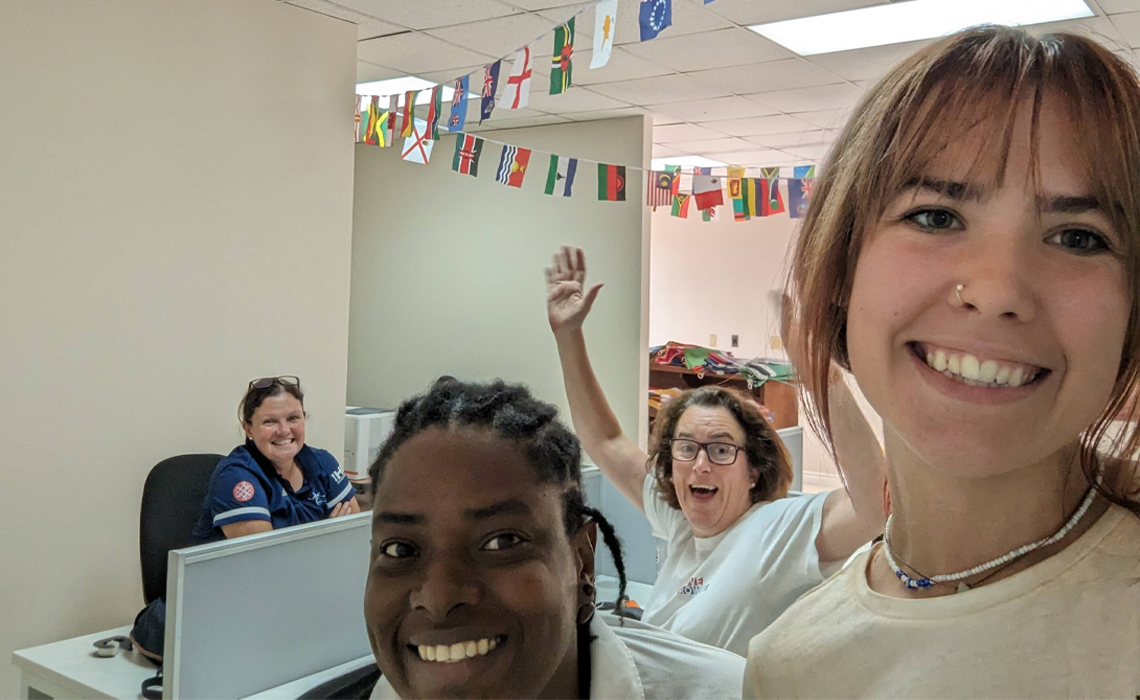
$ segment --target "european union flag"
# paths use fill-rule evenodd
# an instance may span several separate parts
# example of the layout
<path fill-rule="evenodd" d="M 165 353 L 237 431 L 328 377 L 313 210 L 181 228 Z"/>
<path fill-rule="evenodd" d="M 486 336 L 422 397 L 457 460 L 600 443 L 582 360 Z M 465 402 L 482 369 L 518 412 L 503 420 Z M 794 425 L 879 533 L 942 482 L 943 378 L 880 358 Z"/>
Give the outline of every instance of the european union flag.
<path fill-rule="evenodd" d="M 640 41 L 646 41 L 656 38 L 660 32 L 671 25 L 671 0 L 641 0 L 640 9 Z"/>

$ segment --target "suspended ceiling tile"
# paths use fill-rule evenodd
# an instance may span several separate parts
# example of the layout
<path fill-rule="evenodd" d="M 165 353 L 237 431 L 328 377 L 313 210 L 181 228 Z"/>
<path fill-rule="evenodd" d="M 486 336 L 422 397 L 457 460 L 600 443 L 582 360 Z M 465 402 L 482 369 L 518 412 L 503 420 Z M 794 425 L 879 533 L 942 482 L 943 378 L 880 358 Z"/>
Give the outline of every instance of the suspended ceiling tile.
<path fill-rule="evenodd" d="M 809 146 L 802 146 L 794 148 L 782 149 L 797 157 L 809 159 L 821 162 L 825 159 L 833 146 L 830 144 L 818 144 Z"/>
<path fill-rule="evenodd" d="M 510 4 L 518 8 L 530 11 L 538 11 L 571 6 L 580 6 L 584 4 L 579 0 L 505 0 Z"/>
<path fill-rule="evenodd" d="M 752 149 L 726 153 L 721 153 L 714 156 L 708 156 L 716 160 L 738 166 L 771 167 L 792 164 L 795 160 L 794 156 L 777 150 L 759 149 Z"/>
<path fill-rule="evenodd" d="M 578 2 L 539 12 L 536 15 L 547 21 L 549 27 L 553 28 L 568 21 L 571 17 L 575 17 L 575 46 L 583 48 L 592 46 L 592 39 L 595 17 L 594 12 L 590 10 L 594 6 L 593 2 L 583 3 Z"/>
<path fill-rule="evenodd" d="M 378 36 L 407 31 L 407 27 L 383 21 L 377 18 L 359 12 L 329 0 L 286 0 L 287 4 L 311 10 L 318 13 L 348 21 L 358 25 L 358 39 L 370 38 Z"/>
<path fill-rule="evenodd" d="M 495 131 L 524 127 L 566 123 L 571 122 L 567 118 L 557 115 L 542 114 L 538 116 L 492 120 L 484 123 L 480 129 L 474 129 L 486 134 L 490 138 L 494 138 Z"/>
<path fill-rule="evenodd" d="M 745 26 L 829 13 L 882 4 L 882 0 L 797 0 L 793 2 L 758 2 L 754 0 L 718 0 L 707 6 L 710 11 L 736 23 Z"/>
<path fill-rule="evenodd" d="M 705 99 L 728 94 L 723 90 L 703 83 L 686 75 L 672 74 L 663 76 L 595 85 L 591 88 L 599 93 L 637 105 L 657 104 Z"/>
<path fill-rule="evenodd" d="M 695 122 L 705 122 L 723 119 L 734 119 L 770 115 L 773 111 L 760 103 L 736 96 L 712 99 L 696 100 L 647 106 L 651 111 L 684 121 Z"/>
<path fill-rule="evenodd" d="M 792 116 L 799 120 L 823 129 L 834 130 L 842 129 L 850 115 L 852 110 L 849 108 L 844 109 L 835 109 L 797 113 Z"/>
<path fill-rule="evenodd" d="M 845 80 L 800 58 L 794 58 L 687 73 L 693 77 L 738 94 L 756 93 L 839 84 Z"/>
<path fill-rule="evenodd" d="M 1091 38 L 1111 49 L 1125 49 L 1128 45 L 1126 39 L 1119 30 L 1115 23 L 1118 18 L 1125 15 L 1117 15 L 1112 17 L 1099 16 L 1027 26 L 1026 29 L 1037 36 L 1049 33 L 1064 32 L 1073 33 Z M 1140 3 L 1134 3 L 1133 10 L 1140 10 Z"/>
<path fill-rule="evenodd" d="M 456 79 L 465 75 L 469 75 L 469 93 L 479 94 L 481 91 L 485 64 L 472 65 L 438 71 L 415 73 L 416 76 L 435 83 L 441 83 L 451 87 Z M 502 73 L 500 77 L 505 77 L 506 73 Z"/>
<path fill-rule="evenodd" d="M 626 50 L 654 63 L 682 72 L 705 70 L 793 57 L 790 51 L 748 30 L 734 27 L 727 29 L 683 36 L 661 37 L 655 40 L 625 46 Z"/>
<path fill-rule="evenodd" d="M 360 83 L 397 78 L 406 75 L 402 71 L 357 60 L 357 73 L 356 82 Z"/>
<path fill-rule="evenodd" d="M 592 49 L 582 47 L 574 53 L 575 68 L 574 79 L 578 84 L 593 85 L 666 75 L 672 73 L 670 69 L 633 55 L 619 47 L 613 47 L 610 58 L 606 65 L 596 69 L 589 68 L 593 53 Z"/>
<path fill-rule="evenodd" d="M 643 108 L 637 107 L 625 107 L 616 109 L 567 113 L 562 115 L 572 120 L 578 122 L 630 117 L 637 116 L 646 116 Z"/>
<path fill-rule="evenodd" d="M 832 143 L 836 137 L 836 132 L 825 130 L 806 130 L 792 133 L 753 136 L 746 138 L 750 142 L 774 149 L 793 151 L 797 148 L 811 145 L 826 144 Z"/>
<path fill-rule="evenodd" d="M 708 128 L 691 124 L 680 123 L 663 126 L 655 126 L 653 130 L 653 141 L 659 143 L 672 143 L 684 141 L 692 141 L 705 139 L 720 138 L 725 135 Z"/>
<path fill-rule="evenodd" d="M 1114 15 L 1110 18 L 1116 29 L 1123 38 L 1127 45 L 1133 48 L 1140 47 L 1140 12 L 1131 12 L 1127 13 Z"/>
<path fill-rule="evenodd" d="M 497 18 L 467 24 L 434 29 L 425 32 L 430 35 L 486 55 L 498 57 L 513 56 L 516 51 L 522 48 L 524 42 L 529 42 L 552 29 L 546 20 L 531 14 L 524 13 L 511 16 Z M 532 60 L 539 55 L 547 53 L 549 50 L 544 41 L 542 46 L 537 44 L 531 45 Z"/>
<path fill-rule="evenodd" d="M 781 114 L 774 115 L 712 121 L 703 125 L 708 128 L 728 135 L 746 137 L 774 134 L 800 132 L 814 129 L 814 127 L 802 121 L 790 116 Z"/>
<path fill-rule="evenodd" d="M 693 154 L 668 146 L 655 143 L 652 148 L 652 158 L 661 158 L 686 155 L 691 155 Z"/>
<path fill-rule="evenodd" d="M 744 150 L 752 148 L 754 145 L 740 138 L 721 138 L 675 142 L 667 144 L 673 147 L 689 153 L 712 154 Z"/>
<path fill-rule="evenodd" d="M 844 83 L 836 85 L 795 89 L 750 95 L 748 97 L 764 104 L 779 112 L 792 113 L 841 108 L 852 106 L 863 92 L 858 86 Z"/>
<path fill-rule="evenodd" d="M 628 102 L 611 98 L 581 87 L 573 86 L 565 93 L 556 95 L 549 95 L 549 81 L 532 84 L 530 99 L 530 105 L 534 108 L 548 113 L 561 114 L 607 110 L 627 108 L 631 106 Z"/>
<path fill-rule="evenodd" d="M 657 38 L 645 43 L 733 27 L 732 23 L 706 9 L 701 5 L 685 0 L 672 0 L 672 25 L 664 29 Z M 640 3 L 635 0 L 626 0 L 619 5 L 614 41 L 615 45 L 625 45 L 642 43 L 640 39 L 640 26 L 639 21 Z M 592 12 L 587 12 L 585 16 L 592 18 Z"/>
<path fill-rule="evenodd" d="M 1110 15 L 1137 11 L 1140 7 L 1140 3 L 1135 0 L 1097 0 L 1097 3 L 1104 12 Z"/>
<path fill-rule="evenodd" d="M 496 0 L 464 0 L 460 2 L 449 2 L 394 0 L 334 0 L 339 4 L 375 18 L 418 30 L 469 23 L 517 13 L 516 9 L 510 5 Z"/>
<path fill-rule="evenodd" d="M 406 33 L 359 42 L 357 53 L 359 59 L 379 65 L 389 66 L 413 75 L 479 64 L 492 57 L 450 44 L 437 38 L 422 33 Z"/>
<path fill-rule="evenodd" d="M 814 55 L 805 59 L 814 65 L 848 80 L 876 80 L 883 76 L 889 69 L 931 41 L 919 41 L 891 45 Z"/>

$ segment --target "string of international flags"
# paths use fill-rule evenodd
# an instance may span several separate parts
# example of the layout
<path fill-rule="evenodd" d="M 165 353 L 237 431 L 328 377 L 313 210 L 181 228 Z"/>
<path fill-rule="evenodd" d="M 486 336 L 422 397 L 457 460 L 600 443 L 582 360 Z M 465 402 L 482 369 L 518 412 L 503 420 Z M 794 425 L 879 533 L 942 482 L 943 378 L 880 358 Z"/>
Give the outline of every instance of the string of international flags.
<path fill-rule="evenodd" d="M 399 95 L 391 95 L 386 109 L 382 110 L 377 96 L 357 96 L 356 142 L 384 147 L 394 146 L 398 135 L 403 138 L 402 160 L 427 165 L 436 141 L 440 141 L 440 122 L 443 114 L 442 83 L 431 87 L 426 119 L 417 118 L 414 112 L 421 90 L 406 91 L 401 109 Z M 794 178 L 787 178 L 790 209 L 785 209 L 779 187 L 779 168 L 762 168 L 762 178 L 745 178 L 743 168 L 728 168 L 727 184 L 735 221 L 787 212 L 794 217 L 802 216 L 814 176 L 814 166 L 797 166 Z M 471 73 L 455 78 L 450 113 L 444 125 L 456 138 L 452 170 L 476 177 L 484 141 L 503 146 L 495 179 L 502 184 L 521 188 L 532 150 L 465 133 Z M 695 168 L 691 192 L 681 193 L 680 167 L 668 167 L 662 171 L 648 171 L 646 203 L 651 207 L 670 206 L 674 216 L 686 217 L 693 201 L 706 221 L 716 220 L 716 207 L 724 204 L 720 177 L 711 175 L 711 168 Z M 484 67 L 479 107 L 479 124 L 490 118 L 494 110 L 518 110 L 528 106 L 533 72 L 530 46 L 548 36 L 549 31 L 516 51 L 515 59 L 501 95 L 496 100 L 503 57 Z M 640 171 L 644 169 L 552 154 L 545 189 L 547 195 L 571 196 L 579 159 L 597 165 L 599 201 L 625 201 L 626 169 Z M 575 23 L 588 7 L 554 28 L 549 95 L 563 94 L 572 86 Z M 593 55 L 590 70 L 606 66 L 611 55 L 619 0 L 596 0 Z M 672 23 L 672 0 L 640 0 L 639 24 L 641 41 L 653 40 Z"/>

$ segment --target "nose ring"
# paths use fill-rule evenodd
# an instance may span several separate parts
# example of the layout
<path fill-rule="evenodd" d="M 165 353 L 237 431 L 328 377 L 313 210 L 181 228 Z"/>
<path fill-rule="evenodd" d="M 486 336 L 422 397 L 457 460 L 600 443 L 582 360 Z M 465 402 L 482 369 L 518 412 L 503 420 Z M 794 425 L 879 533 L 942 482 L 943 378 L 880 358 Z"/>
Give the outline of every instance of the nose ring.
<path fill-rule="evenodd" d="M 964 288 L 964 284 L 958 284 L 955 289 L 955 293 L 959 303 L 964 307 L 968 305 L 962 298 L 960 293 Z"/>

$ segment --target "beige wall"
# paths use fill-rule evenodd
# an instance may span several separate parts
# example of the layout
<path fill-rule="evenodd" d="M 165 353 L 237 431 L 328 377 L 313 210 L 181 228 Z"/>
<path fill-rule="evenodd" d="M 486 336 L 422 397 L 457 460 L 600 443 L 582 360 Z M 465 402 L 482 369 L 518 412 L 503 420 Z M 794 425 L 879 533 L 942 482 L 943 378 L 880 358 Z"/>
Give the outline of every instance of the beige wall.
<path fill-rule="evenodd" d="M 454 139 L 444 136 L 427 166 L 400 162 L 398 149 L 357 145 L 356 156 L 348 397 L 351 404 L 394 408 L 401 399 L 425 389 L 441 373 L 481 381 L 497 378 L 528 383 L 542 398 L 557 403 L 567 413 L 556 348 L 546 320 L 543 270 L 560 244 L 580 245 L 587 252 L 590 280 L 606 283 L 585 327 L 597 373 L 627 433 L 638 435 L 646 413 L 642 300 L 648 224 L 641 173 L 629 171 L 626 203 L 597 201 L 597 166 L 580 161 L 571 199 L 546 196 L 543 191 L 550 155 L 534 152 L 522 191 L 494 181 L 501 146 L 486 142 L 477 179 L 451 171 Z M 643 117 L 488 132 L 487 137 L 526 147 L 630 165 L 643 163 L 648 128 Z"/>
<path fill-rule="evenodd" d="M 270 0 L 5 1 L 0 6 L 0 387 L 0 424 L 5 445 L 0 516 L 0 697 L 16 694 L 16 670 L 9 664 L 11 650 L 130 623 L 142 604 L 137 539 L 140 494 L 149 467 L 167 456 L 188 452 L 226 452 L 239 442 L 235 406 L 250 377 L 296 372 L 308 390 L 309 443 L 342 451 L 351 234 L 352 162 L 351 126 L 356 34 L 352 25 Z"/>
<path fill-rule="evenodd" d="M 730 206 L 720 208 L 721 219 L 703 223 L 698 212 L 685 219 L 672 217 L 667 208 L 659 208 L 652 216 L 649 337 L 651 346 L 671 341 L 708 346 L 711 334 L 717 334 L 717 347 L 744 359 L 758 356 L 785 358 L 783 350 L 772 347 L 771 338 L 779 336 L 779 296 L 784 287 L 791 251 L 799 221 L 782 214 L 735 223 Z M 804 455 L 805 491 L 839 487 L 836 469 L 824 446 L 801 419 L 804 430 Z M 881 421 L 855 388 L 855 394 L 869 420 L 881 437 Z M 738 334 L 740 347 L 730 348 L 730 335 Z"/>

